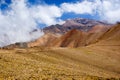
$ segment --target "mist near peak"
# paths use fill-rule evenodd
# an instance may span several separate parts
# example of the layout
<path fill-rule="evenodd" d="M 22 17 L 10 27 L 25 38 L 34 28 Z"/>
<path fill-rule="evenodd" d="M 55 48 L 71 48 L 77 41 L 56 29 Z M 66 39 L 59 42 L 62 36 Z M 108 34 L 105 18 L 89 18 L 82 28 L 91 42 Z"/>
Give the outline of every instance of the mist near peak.
<path fill-rule="evenodd" d="M 29 9 L 26 4 L 25 0 L 17 0 L 19 1 L 15 0 L 17 1 L 13 1 L 13 3 L 9 5 L 10 9 L 11 10 L 7 10 L 3 12 L 5 13 L 2 12 L 4 11 L 0 11 L 0 22 L 1 20 L 0 25 L 0 47 L 14 43 L 19 42 L 23 42 L 30 41 L 36 39 L 44 34 L 41 30 L 39 30 L 37 26 L 39 25 L 37 24 L 35 19 L 34 18 L 31 14 Z M 32 31 L 36 29 L 36 30 L 38 31 L 34 32 Z"/>

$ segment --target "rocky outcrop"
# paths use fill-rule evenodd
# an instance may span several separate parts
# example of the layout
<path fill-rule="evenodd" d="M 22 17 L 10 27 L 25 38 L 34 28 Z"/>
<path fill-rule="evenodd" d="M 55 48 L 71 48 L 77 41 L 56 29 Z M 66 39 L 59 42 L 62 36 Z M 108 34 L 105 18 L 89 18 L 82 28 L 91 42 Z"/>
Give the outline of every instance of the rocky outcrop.
<path fill-rule="evenodd" d="M 21 48 L 27 48 L 28 46 L 29 45 L 25 42 L 18 42 L 20 43 L 11 44 L 7 46 L 1 47 L 1 49 L 8 49 Z"/>

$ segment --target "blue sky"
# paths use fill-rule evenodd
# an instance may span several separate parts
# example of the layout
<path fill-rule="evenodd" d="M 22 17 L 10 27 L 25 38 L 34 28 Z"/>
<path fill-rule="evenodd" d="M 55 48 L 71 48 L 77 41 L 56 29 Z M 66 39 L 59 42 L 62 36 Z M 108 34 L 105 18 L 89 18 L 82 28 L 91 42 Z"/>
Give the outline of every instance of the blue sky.
<path fill-rule="evenodd" d="M 78 1 L 82 1 L 80 0 L 30 0 L 28 1 L 34 4 L 39 3 L 45 3 L 51 5 L 55 4 L 56 5 L 58 6 L 63 3 L 73 3 Z"/>
<path fill-rule="evenodd" d="M 28 2 L 35 5 L 36 4 L 42 4 L 40 3 L 45 4 L 43 3 L 50 5 L 57 5 L 58 6 L 63 3 L 74 3 L 78 1 L 79 1 L 79 2 L 83 0 L 28 0 Z M 11 2 L 11 0 L 5 0 L 6 3 L 10 4 Z M 2 0 L 0 0 L 1 3 Z"/>
<path fill-rule="evenodd" d="M 120 12 L 120 6 L 114 6 L 116 5 L 120 5 L 120 1 L 116 0 L 112 1 L 114 0 L 22 0 L 28 3 L 26 3 L 26 4 L 33 7 L 34 6 L 38 6 L 42 9 L 45 7 L 46 7 L 42 12 L 42 10 L 38 10 L 39 11 L 41 12 L 39 14 L 43 13 L 47 14 L 43 16 L 48 16 L 48 18 L 51 18 L 51 22 L 50 23 L 45 23 L 45 19 L 44 21 L 43 18 L 44 17 L 40 17 L 38 21 L 38 17 L 40 16 L 42 15 L 40 15 L 36 17 L 37 19 L 37 24 L 41 25 L 39 26 L 43 26 L 47 25 L 46 26 L 54 24 L 56 24 L 61 21 L 63 21 L 67 19 L 76 18 L 86 18 L 90 19 L 101 20 L 110 22 L 115 23 L 115 22 L 120 20 L 120 18 L 117 17 L 119 12 Z M 7 7 L 14 2 L 10 1 L 12 0 L 0 0 L 0 7 L 2 11 L 3 12 L 10 9 L 10 8 Z M 55 7 L 52 9 L 56 9 L 55 13 L 54 10 L 47 10 L 47 7 L 49 8 L 51 7 Z M 50 11 L 52 15 L 49 15 L 49 12 L 46 11 Z M 113 16 L 115 13 L 115 17 Z M 48 21 L 50 21 L 49 19 Z M 47 19 L 46 21 L 47 22 Z"/>

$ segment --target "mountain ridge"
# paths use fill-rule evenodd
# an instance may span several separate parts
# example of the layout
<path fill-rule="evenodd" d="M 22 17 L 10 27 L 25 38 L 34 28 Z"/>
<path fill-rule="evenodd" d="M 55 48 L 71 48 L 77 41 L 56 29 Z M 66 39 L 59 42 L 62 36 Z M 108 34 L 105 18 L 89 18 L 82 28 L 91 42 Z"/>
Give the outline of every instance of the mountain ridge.
<path fill-rule="evenodd" d="M 72 47 L 76 47 L 85 46 L 96 42 L 99 37 L 103 34 L 110 28 L 111 28 L 112 24 L 105 23 L 100 21 L 97 21 L 89 19 L 80 18 L 76 18 L 74 19 L 70 19 L 66 21 L 61 25 L 58 24 L 49 26 L 50 27 L 45 27 L 43 30 L 44 34 L 43 36 L 35 40 L 30 42 L 26 42 L 28 48 L 29 47 L 40 46 L 55 47 L 68 47 L 68 45 Z M 71 40 L 71 41 L 69 41 L 70 39 L 68 38 L 72 37 Z M 23 44 L 20 41 L 21 45 Z M 83 39 L 81 38 L 82 36 L 83 38 Z M 10 44 L 9 48 L 11 46 Z M 70 37 L 65 37 L 68 36 Z M 20 46 L 19 44 L 18 46 Z M 7 47 L 6 45 L 5 47 Z M 78 37 L 75 37 L 76 36 Z"/>
<path fill-rule="evenodd" d="M 67 20 L 62 24 L 61 25 L 59 24 L 53 25 L 46 27 L 43 29 L 44 33 L 50 33 L 57 34 L 55 33 L 63 34 L 73 29 L 76 29 L 81 30 L 87 32 L 88 31 L 93 27 L 97 25 L 107 25 L 107 26 L 112 24 L 105 23 L 103 22 L 90 19 L 78 18 L 74 18 L 76 19 L 71 19 Z"/>

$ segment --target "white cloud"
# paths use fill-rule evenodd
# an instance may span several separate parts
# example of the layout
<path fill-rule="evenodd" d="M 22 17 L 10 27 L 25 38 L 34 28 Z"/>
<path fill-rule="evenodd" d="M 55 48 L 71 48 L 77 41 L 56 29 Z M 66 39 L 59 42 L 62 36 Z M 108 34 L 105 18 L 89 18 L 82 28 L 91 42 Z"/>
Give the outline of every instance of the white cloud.
<path fill-rule="evenodd" d="M 27 0 L 12 0 L 12 4 L 10 6 L 9 4 L 10 10 L 6 10 L 5 14 L 4 15 L 2 11 L 0 11 L 0 21 L 3 21 L 1 22 L 0 23 L 0 46 L 2 46 L 18 42 L 22 42 L 29 41 L 33 40 L 41 36 L 42 34 L 43 36 L 43 32 L 39 31 L 36 32 L 31 34 L 30 33 L 36 29 L 38 29 L 38 23 L 49 25 L 50 25 L 62 22 L 63 21 L 59 19 L 55 19 L 61 17 L 62 15 L 62 13 L 61 8 L 58 7 L 54 5 L 44 5 L 46 4 L 42 5 L 34 5 L 28 6 Z M 4 0 L 2 0 L 2 3 L 0 4 L 6 4 Z"/>
<path fill-rule="evenodd" d="M 30 34 L 30 32 L 31 32 L 35 29 L 37 29 L 37 24 L 34 19 L 31 15 L 29 10 L 24 0 L 18 0 L 20 1 L 15 1 L 10 5 L 11 9 L 12 10 L 6 11 L 6 14 L 3 14 L 1 10 L 0 13 L 0 22 L 1 20 L 0 25 L 0 46 L 8 45 L 9 44 L 18 42 L 22 42 L 29 41 L 35 39 L 39 37 L 43 34 L 41 31 L 37 31 L 36 33 Z"/>
<path fill-rule="evenodd" d="M 101 8 L 101 12 L 103 14 L 99 17 L 101 17 L 101 19 L 106 20 L 111 23 L 115 23 L 116 21 L 120 21 L 120 0 L 103 0 L 102 4 L 100 8 Z"/>
<path fill-rule="evenodd" d="M 116 21 L 120 21 L 120 14 L 119 16 L 120 12 L 120 0 L 91 0 L 93 1 L 87 0 L 83 0 L 85 1 L 74 3 L 65 3 L 61 4 L 61 9 L 62 7 L 63 11 L 69 13 L 67 12 L 72 12 L 76 14 L 83 14 L 87 13 L 88 14 L 93 15 L 97 13 L 99 14 L 97 15 L 99 15 L 101 20 L 105 20 L 111 23 L 115 23 Z"/>
<path fill-rule="evenodd" d="M 93 14 L 94 8 L 94 6 L 92 2 L 84 1 L 83 2 L 71 3 L 64 3 L 61 5 L 61 9 L 62 8 L 64 12 L 73 12 L 77 14 L 83 14 L 88 13 L 89 14 Z"/>
<path fill-rule="evenodd" d="M 37 5 L 39 6 L 34 6 L 30 8 L 30 11 L 33 16 L 39 23 L 43 23 L 47 25 L 50 25 L 55 24 L 59 22 L 59 20 L 55 19 L 61 17 L 62 16 L 62 12 L 61 9 L 54 5 L 49 6 L 47 5 Z"/>

